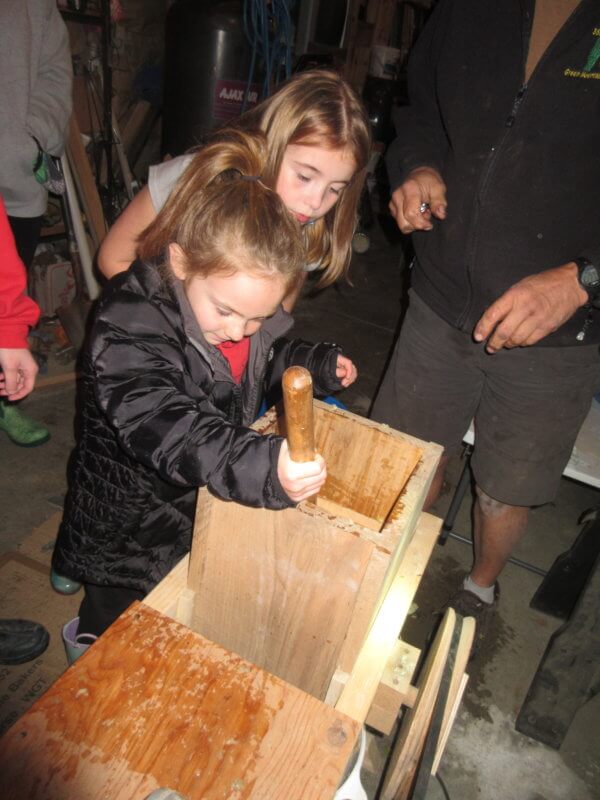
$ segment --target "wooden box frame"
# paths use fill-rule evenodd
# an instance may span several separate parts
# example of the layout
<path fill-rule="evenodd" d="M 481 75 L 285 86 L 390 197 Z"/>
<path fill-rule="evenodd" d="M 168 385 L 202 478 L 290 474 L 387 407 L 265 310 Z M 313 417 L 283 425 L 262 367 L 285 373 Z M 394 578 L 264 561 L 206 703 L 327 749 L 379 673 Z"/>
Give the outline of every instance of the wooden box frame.
<path fill-rule="evenodd" d="M 291 684 L 364 723 L 367 717 L 419 580 L 433 546 L 434 536 L 430 533 L 425 547 L 420 543 L 411 552 L 409 548 L 442 451 L 439 445 L 422 441 L 338 408 L 314 401 L 317 413 L 335 415 L 342 424 L 360 425 L 364 431 L 395 438 L 421 450 L 420 459 L 380 532 L 307 502 L 286 511 L 247 508 L 233 503 L 224 503 L 204 489 L 200 491 L 192 552 L 143 600 L 148 605 Z M 273 408 L 253 426 L 263 433 L 278 430 L 278 415 Z"/>

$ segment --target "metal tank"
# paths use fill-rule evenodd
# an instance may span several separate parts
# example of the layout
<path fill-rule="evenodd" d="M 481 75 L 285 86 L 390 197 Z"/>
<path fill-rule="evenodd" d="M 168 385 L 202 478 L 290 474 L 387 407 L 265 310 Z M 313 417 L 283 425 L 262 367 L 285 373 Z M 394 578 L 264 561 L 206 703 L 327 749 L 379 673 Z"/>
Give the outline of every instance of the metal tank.
<path fill-rule="evenodd" d="M 251 60 L 251 47 L 243 31 L 243 3 L 239 0 L 176 0 L 169 10 L 166 21 L 165 66 L 162 141 L 162 153 L 174 156 L 201 142 L 207 132 L 241 113 Z M 260 84 L 257 80 L 251 84 L 245 108 L 250 108 L 259 100 Z"/>

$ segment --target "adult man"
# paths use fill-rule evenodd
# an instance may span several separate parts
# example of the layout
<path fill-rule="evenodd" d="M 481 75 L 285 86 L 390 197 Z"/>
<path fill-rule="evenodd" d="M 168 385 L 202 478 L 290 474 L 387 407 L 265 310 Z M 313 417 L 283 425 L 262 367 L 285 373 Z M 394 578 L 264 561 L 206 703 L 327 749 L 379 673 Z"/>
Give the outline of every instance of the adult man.
<path fill-rule="evenodd" d="M 413 232 L 415 256 L 410 308 L 373 410 L 374 418 L 446 447 L 428 502 L 438 495 L 448 457 L 459 445 L 471 419 L 475 418 L 476 440 L 472 463 L 476 486 L 473 568 L 451 604 L 461 613 L 485 618 L 497 595 L 497 577 L 526 528 L 529 508 L 552 500 L 579 429 L 600 384 L 600 313 L 590 304 L 600 296 L 600 64 L 600 6 L 593 0 L 479 0 L 440 0 L 417 43 L 409 67 L 410 104 L 395 120 L 399 134 L 386 157 L 393 191 L 390 207 L 403 233 Z"/>

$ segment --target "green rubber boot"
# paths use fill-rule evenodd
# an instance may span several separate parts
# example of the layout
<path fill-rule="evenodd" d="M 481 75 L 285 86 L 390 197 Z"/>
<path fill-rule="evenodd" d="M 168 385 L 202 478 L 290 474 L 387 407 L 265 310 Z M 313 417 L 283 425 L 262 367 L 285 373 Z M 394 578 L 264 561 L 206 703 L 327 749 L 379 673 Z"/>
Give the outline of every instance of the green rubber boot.
<path fill-rule="evenodd" d="M 12 442 L 17 445 L 23 447 L 32 447 L 40 445 L 48 441 L 50 437 L 50 432 L 46 427 L 36 422 L 25 415 L 19 410 L 16 404 L 0 399 L 0 430 L 4 431 Z"/>
<path fill-rule="evenodd" d="M 77 593 L 81 589 L 82 584 L 68 577 L 60 575 L 53 569 L 51 569 L 50 576 L 50 582 L 53 589 L 60 594 L 69 595 Z"/>

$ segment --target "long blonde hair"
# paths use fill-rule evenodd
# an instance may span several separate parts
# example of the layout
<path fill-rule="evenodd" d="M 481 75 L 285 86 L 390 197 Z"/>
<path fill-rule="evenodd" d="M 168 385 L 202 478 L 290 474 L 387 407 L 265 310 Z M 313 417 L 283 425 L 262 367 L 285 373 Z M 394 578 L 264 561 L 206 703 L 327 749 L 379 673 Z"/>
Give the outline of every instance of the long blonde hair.
<path fill-rule="evenodd" d="M 331 284 L 346 272 L 351 256 L 351 243 L 357 221 L 357 210 L 366 174 L 366 170 L 371 148 L 371 133 L 368 118 L 359 97 L 340 75 L 328 70 L 311 70 L 296 74 L 271 96 L 224 129 L 215 131 L 208 141 L 210 146 L 227 141 L 233 129 L 247 131 L 262 131 L 266 138 L 267 156 L 262 175 L 263 182 L 271 188 L 275 188 L 285 151 L 288 145 L 305 145 L 348 150 L 356 163 L 356 170 L 349 185 L 344 188 L 338 201 L 326 215 L 304 229 L 306 259 L 307 263 L 318 263 L 323 272 L 319 285 L 324 286 Z M 202 148 L 188 166 L 189 172 L 198 169 L 197 160 Z"/>
<path fill-rule="evenodd" d="M 204 146 L 193 159 L 193 168 L 186 169 L 155 220 L 142 232 L 138 244 L 139 257 L 168 270 L 168 248 L 171 243 L 177 243 L 185 255 L 187 277 L 198 275 L 204 277 L 215 272 L 235 272 L 239 270 L 282 278 L 286 288 L 290 288 L 299 280 L 305 260 L 305 253 L 299 225 L 274 191 L 266 186 L 260 177 L 265 169 L 267 150 L 266 138 L 262 134 L 229 129 L 216 141 Z"/>
<path fill-rule="evenodd" d="M 268 186 L 275 186 L 287 145 L 310 145 L 334 149 L 347 149 L 355 161 L 356 171 L 349 185 L 343 190 L 339 200 L 326 215 L 307 228 L 307 258 L 309 262 L 319 262 L 324 271 L 319 285 L 329 285 L 346 272 L 351 256 L 351 242 L 356 226 L 358 205 L 364 183 L 371 147 L 371 132 L 367 114 L 357 94 L 339 74 L 326 70 L 312 70 L 296 74 L 274 94 L 254 109 L 243 124 L 255 120 L 267 138 L 268 158 L 264 177 Z"/>

